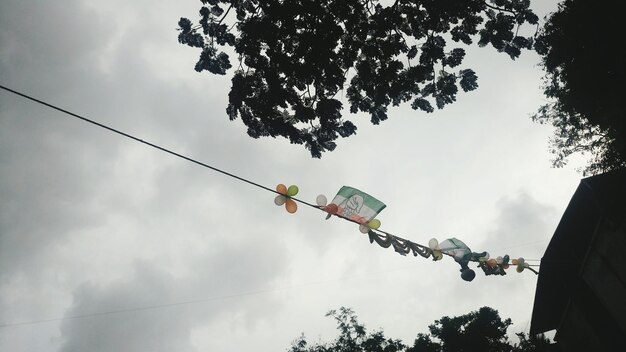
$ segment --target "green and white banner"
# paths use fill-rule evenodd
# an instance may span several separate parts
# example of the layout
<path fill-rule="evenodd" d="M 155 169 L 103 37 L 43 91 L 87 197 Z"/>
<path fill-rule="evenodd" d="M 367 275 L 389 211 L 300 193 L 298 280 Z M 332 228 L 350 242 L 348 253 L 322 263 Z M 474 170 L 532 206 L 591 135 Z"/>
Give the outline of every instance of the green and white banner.
<path fill-rule="evenodd" d="M 377 214 L 384 209 L 386 205 L 374 197 L 355 188 L 343 186 L 334 198 L 332 202 L 338 206 L 337 215 L 356 221 L 361 224 L 364 224 L 375 218 Z"/>

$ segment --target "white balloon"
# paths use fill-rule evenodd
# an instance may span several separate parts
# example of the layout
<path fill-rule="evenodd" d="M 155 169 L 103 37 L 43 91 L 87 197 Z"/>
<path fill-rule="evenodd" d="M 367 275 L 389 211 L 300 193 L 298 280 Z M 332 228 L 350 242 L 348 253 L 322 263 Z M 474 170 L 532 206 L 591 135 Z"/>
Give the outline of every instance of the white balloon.
<path fill-rule="evenodd" d="M 499 256 L 496 258 L 497 265 L 498 264 L 502 264 L 503 262 L 503 257 Z"/>
<path fill-rule="evenodd" d="M 359 226 L 359 229 L 361 233 L 367 234 L 370 229 L 368 229 L 370 228 L 366 225 L 363 224 Z"/>
<path fill-rule="evenodd" d="M 283 195 L 277 195 L 274 200 L 275 204 L 279 206 L 283 205 L 287 200 L 287 197 Z"/>
<path fill-rule="evenodd" d="M 317 205 L 322 207 L 327 205 L 327 200 L 326 196 L 320 194 L 320 195 L 317 196 L 316 201 Z"/>
<path fill-rule="evenodd" d="M 437 239 L 433 238 L 429 240 L 428 245 L 430 249 L 434 250 L 438 248 L 438 243 Z"/>

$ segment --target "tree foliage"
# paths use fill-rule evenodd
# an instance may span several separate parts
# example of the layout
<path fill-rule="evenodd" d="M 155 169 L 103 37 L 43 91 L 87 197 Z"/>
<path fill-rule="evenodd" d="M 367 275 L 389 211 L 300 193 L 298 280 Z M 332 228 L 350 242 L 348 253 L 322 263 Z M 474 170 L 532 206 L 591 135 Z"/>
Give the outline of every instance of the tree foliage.
<path fill-rule="evenodd" d="M 552 98 L 551 102 L 542 106 L 533 118 L 539 122 L 552 124 L 555 128 L 555 135 L 552 140 L 552 150 L 555 155 L 554 166 L 564 166 L 568 157 L 574 153 L 583 152 L 591 154 L 592 158 L 584 173 L 594 174 L 626 166 L 626 115 L 623 100 L 626 95 L 626 82 L 624 72 L 626 65 L 626 52 L 622 43 L 623 26 L 621 13 L 614 10 L 619 2 L 606 0 L 592 2 L 567 0 L 559 5 L 558 11 L 551 15 L 536 40 L 535 48 L 542 57 L 542 64 L 547 74 L 545 82 L 545 96 Z"/>
<path fill-rule="evenodd" d="M 309 345 L 304 335 L 293 342 L 290 352 L 363 352 L 367 351 L 376 352 L 394 352 L 405 351 L 406 347 L 400 340 L 389 339 L 385 337 L 383 332 L 379 331 L 368 333 L 364 325 L 360 324 L 355 313 L 350 308 L 341 307 L 338 311 L 332 310 L 325 315 L 330 316 L 336 320 L 339 335 L 334 341 L 327 343 L 320 343 Z"/>
<path fill-rule="evenodd" d="M 478 351 L 511 352 L 513 347 L 507 342 L 507 329 L 512 324 L 511 319 L 502 320 L 496 310 L 488 307 L 483 307 L 478 310 L 470 313 L 452 318 L 445 316 L 440 319 L 435 321 L 435 324 L 429 326 L 430 334 L 435 338 L 441 341 L 441 345 L 440 351 L 448 351 L 465 352 Z"/>
<path fill-rule="evenodd" d="M 502 352 L 554 352 L 558 351 L 555 345 L 542 335 L 528 337 L 523 333 L 516 334 L 521 341 L 517 344 L 510 344 L 507 338 L 507 329 L 512 323 L 510 319 L 502 320 L 496 310 L 488 307 L 484 307 L 464 315 L 452 318 L 445 316 L 429 326 L 430 334 L 419 333 L 412 346 L 408 346 L 397 340 L 385 337 L 382 330 L 368 333 L 364 325 L 358 322 L 357 316 L 351 309 L 342 307 L 339 311 L 331 310 L 327 315 L 336 319 L 339 335 L 334 341 L 310 344 L 303 334 L 291 344 L 290 352 L 439 352 L 475 352 L 479 351 Z"/>
<path fill-rule="evenodd" d="M 238 61 L 233 76 L 227 111 L 231 121 L 241 117 L 251 138 L 284 136 L 296 144 L 304 144 L 313 157 L 321 157 L 322 152 L 335 150 L 337 138 L 356 134 L 356 126 L 342 115 L 343 104 L 336 95 L 345 93 L 351 113 L 367 112 L 374 125 L 388 118 L 388 107 L 410 102 L 412 109 L 431 112 L 455 101 L 459 89 L 467 92 L 478 88 L 477 77 L 472 68 L 461 68 L 466 53 L 463 47 L 476 42 L 480 46 L 491 46 L 515 59 L 523 50 L 532 48 L 533 38 L 517 35 L 517 29 L 525 23 L 537 24 L 538 18 L 529 8 L 530 0 L 396 0 L 388 5 L 372 0 L 201 0 L 199 25 L 183 17 L 179 22 L 179 43 L 202 49 L 195 70 L 223 75 L 234 66 L 229 55 L 233 49 Z"/>
<path fill-rule="evenodd" d="M 515 347 L 514 352 L 558 352 L 559 350 L 556 344 L 554 344 L 546 337 L 542 334 L 536 335 L 526 335 L 524 332 L 516 334 L 520 341 Z"/>

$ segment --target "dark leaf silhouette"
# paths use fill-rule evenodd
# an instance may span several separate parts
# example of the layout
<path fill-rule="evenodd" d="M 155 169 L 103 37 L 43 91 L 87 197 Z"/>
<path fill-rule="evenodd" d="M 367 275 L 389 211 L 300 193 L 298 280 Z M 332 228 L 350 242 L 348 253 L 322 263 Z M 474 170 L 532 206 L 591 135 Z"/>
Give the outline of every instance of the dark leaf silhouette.
<path fill-rule="evenodd" d="M 430 334 L 418 333 L 412 346 L 407 346 L 400 340 L 385 337 L 383 330 L 371 332 L 360 322 L 352 309 L 343 307 L 338 310 L 332 310 L 325 315 L 334 318 L 337 323 L 338 335 L 333 341 L 309 344 L 304 334 L 294 341 L 289 351 L 294 352 L 443 352 L 453 351 L 458 352 L 488 351 L 495 352 L 558 352 L 556 345 L 542 335 L 528 337 L 523 333 L 516 334 L 520 340 L 518 344 L 513 344 L 508 341 L 507 330 L 512 323 L 510 319 L 502 319 L 496 310 L 485 306 L 476 311 L 452 318 L 445 316 L 429 326 Z"/>
<path fill-rule="evenodd" d="M 622 41 L 623 26 L 622 15 L 620 11 L 607 11 L 615 6 L 618 2 L 605 0 L 593 2 L 567 0 L 559 5 L 559 10 L 550 16 L 545 26 L 534 43 L 534 48 L 542 57 L 543 66 L 547 74 L 545 78 L 545 95 L 552 100 L 539 109 L 533 118 L 538 122 L 552 124 L 555 128 L 555 135 L 552 140 L 552 151 L 555 155 L 554 166 L 563 166 L 570 155 L 581 152 L 591 155 L 591 160 L 585 170 L 585 174 L 595 174 L 626 166 L 626 112 L 623 100 L 626 95 L 626 82 L 625 78 L 626 54 Z"/>
<path fill-rule="evenodd" d="M 227 114 L 231 120 L 241 118 L 253 138 L 265 136 L 288 138 L 291 143 L 305 145 L 314 157 L 321 157 L 323 152 L 334 150 L 338 137 L 348 137 L 356 133 L 356 125 L 345 118 L 341 98 L 346 98 L 350 113 L 369 113 L 371 123 L 378 124 L 387 119 L 389 105 L 396 106 L 410 101 L 413 109 L 431 112 L 455 101 L 460 86 L 465 93 L 478 87 L 476 73 L 467 67 L 456 74 L 448 69 L 462 66 L 465 53 L 464 48 L 449 45 L 469 45 L 476 41 L 482 46 L 490 45 L 514 59 L 531 46 L 532 38 L 514 35 L 521 24 L 536 24 L 537 18 L 524 0 L 396 1 L 388 6 L 373 0 L 202 0 L 198 27 L 183 17 L 179 23 L 179 42 L 202 49 L 195 69 L 221 75 L 231 68 L 230 55 L 236 54 L 238 64 L 233 74 Z"/>

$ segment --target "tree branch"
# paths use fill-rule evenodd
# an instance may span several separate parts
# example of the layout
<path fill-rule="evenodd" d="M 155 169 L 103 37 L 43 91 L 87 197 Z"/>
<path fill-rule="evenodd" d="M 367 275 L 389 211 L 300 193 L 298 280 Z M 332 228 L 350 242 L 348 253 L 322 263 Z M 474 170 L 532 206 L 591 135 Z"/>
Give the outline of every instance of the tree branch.
<path fill-rule="evenodd" d="M 224 19 L 225 19 L 232 7 L 232 4 L 231 4 L 222 17 L 217 24 L 218 25 L 220 25 Z"/>
<path fill-rule="evenodd" d="M 514 17 L 517 17 L 519 13 L 518 13 L 514 11 L 502 8 L 488 4 L 486 1 L 483 1 L 483 3 L 486 7 L 503 12 L 507 12 L 512 14 L 516 16 Z"/>

